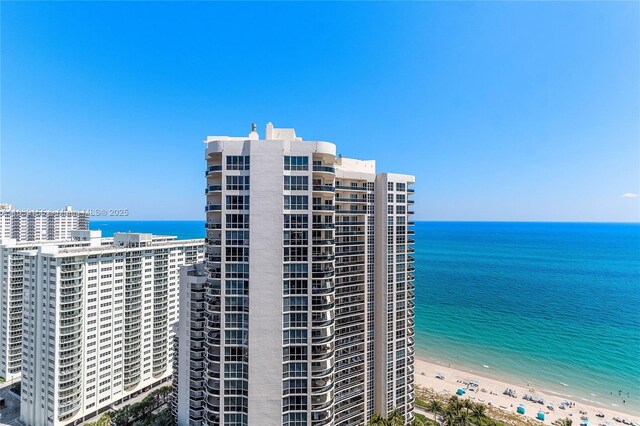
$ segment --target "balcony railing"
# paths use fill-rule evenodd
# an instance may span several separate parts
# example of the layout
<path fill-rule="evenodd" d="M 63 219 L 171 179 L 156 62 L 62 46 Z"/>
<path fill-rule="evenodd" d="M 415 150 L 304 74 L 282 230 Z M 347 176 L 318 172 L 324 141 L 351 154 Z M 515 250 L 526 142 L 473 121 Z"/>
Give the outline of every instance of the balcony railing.
<path fill-rule="evenodd" d="M 335 169 L 334 167 L 319 165 L 313 165 L 313 171 L 316 172 L 323 172 L 328 173 L 335 174 Z"/>
<path fill-rule="evenodd" d="M 335 187 L 331 185 L 313 185 L 313 191 L 328 192 L 333 192 L 335 191 Z"/>

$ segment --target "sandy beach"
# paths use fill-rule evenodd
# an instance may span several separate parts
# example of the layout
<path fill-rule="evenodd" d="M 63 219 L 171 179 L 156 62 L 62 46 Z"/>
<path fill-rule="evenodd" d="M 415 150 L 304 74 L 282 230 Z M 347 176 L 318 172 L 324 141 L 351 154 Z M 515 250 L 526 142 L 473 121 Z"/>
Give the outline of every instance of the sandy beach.
<path fill-rule="evenodd" d="M 582 417 L 588 418 L 588 425 L 624 424 L 613 419 L 615 418 L 626 419 L 629 423 L 640 424 L 640 413 L 630 414 L 628 412 L 618 411 L 613 407 L 591 405 L 537 389 L 533 389 L 525 383 L 519 385 L 485 377 L 480 374 L 468 372 L 444 365 L 434 363 L 416 358 L 415 365 L 415 383 L 424 388 L 432 389 L 440 394 L 453 395 L 461 388 L 467 390 L 462 398 L 490 405 L 506 412 L 515 414 L 518 406 L 524 404 L 526 418 L 535 419 L 540 409 L 544 412 L 546 424 L 550 424 L 556 420 L 567 417 L 573 420 L 573 424 L 577 426 L 583 423 Z M 534 395 L 538 398 L 544 398 L 544 405 L 523 399 L 524 394 Z M 465 384 L 473 381 L 478 383 L 477 391 L 469 390 Z M 576 404 L 560 410 L 560 404 L 567 399 Z M 515 390 L 517 394 L 515 398 L 502 393 L 508 388 Z M 440 372 L 445 379 L 435 378 Z M 595 413 L 602 413 L 605 417 L 597 417 Z M 549 403 L 553 403 L 554 409 L 548 408 Z"/>

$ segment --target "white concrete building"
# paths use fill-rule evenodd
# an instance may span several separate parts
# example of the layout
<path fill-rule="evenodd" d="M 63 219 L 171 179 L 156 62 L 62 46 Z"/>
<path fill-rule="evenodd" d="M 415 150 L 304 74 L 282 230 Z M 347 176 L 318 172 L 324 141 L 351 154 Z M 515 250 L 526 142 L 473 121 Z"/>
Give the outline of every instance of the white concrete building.
<path fill-rule="evenodd" d="M 173 333 L 171 325 L 178 319 L 178 301 L 179 267 L 203 261 L 203 240 L 177 240 L 173 237 L 131 233 L 116 233 L 113 238 L 100 239 L 93 230 L 75 233 L 78 239 L 88 240 L 88 244 L 80 247 L 70 247 L 53 243 L 22 252 L 24 293 L 23 306 L 23 345 L 21 407 L 21 422 L 30 426 L 79 424 L 115 403 L 121 402 L 169 379 L 172 371 L 173 351 Z"/>
<path fill-rule="evenodd" d="M 67 206 L 62 210 L 16 210 L 9 204 L 0 204 L 0 238 L 12 238 L 19 241 L 65 240 L 71 237 L 71 231 L 89 229 L 89 212 L 85 210 L 72 210 L 71 206 Z"/>
<path fill-rule="evenodd" d="M 205 270 L 190 270 L 183 284 L 199 290 L 191 294 L 198 302 L 185 300 L 182 309 L 187 310 L 179 325 L 179 342 L 177 386 L 174 410 L 180 425 L 315 425 L 364 425 L 374 412 L 385 414 L 392 409 L 399 409 L 409 421 L 413 418 L 413 271 L 411 216 L 413 176 L 375 173 L 375 162 L 336 157 L 336 147 L 333 143 L 301 141 L 293 129 L 279 129 L 267 124 L 265 140 L 260 140 L 254 128 L 248 137 L 208 137 L 206 142 L 206 293 L 199 292 Z M 193 345 L 193 331 L 189 325 L 195 316 L 206 313 L 204 361 L 196 360 L 200 374 L 186 375 L 193 356 L 186 348 L 201 350 L 200 343 Z M 185 388 L 196 390 L 192 396 Z"/>
<path fill-rule="evenodd" d="M 207 365 L 205 357 L 205 347 L 206 303 L 205 296 L 207 280 L 207 273 L 204 263 L 181 267 L 180 274 L 179 321 L 175 325 L 173 380 L 173 387 L 174 395 L 172 407 L 173 416 L 177 418 L 188 419 L 186 424 L 202 424 L 204 413 L 204 401 L 205 395 L 203 375 Z M 178 400 L 183 402 L 178 404 Z"/>
<path fill-rule="evenodd" d="M 39 246 L 55 244 L 61 248 L 86 247 L 91 244 L 91 237 L 100 239 L 100 231 L 72 231 L 70 239 L 54 241 L 47 240 L 39 241 L 19 241 L 10 238 L 0 239 L 0 376 L 6 381 L 12 381 L 19 380 L 21 376 L 22 354 L 23 296 L 24 291 L 23 284 L 23 256 L 25 251 L 37 250 Z M 109 244 L 110 239 L 106 238 L 101 240 L 101 244 Z"/>

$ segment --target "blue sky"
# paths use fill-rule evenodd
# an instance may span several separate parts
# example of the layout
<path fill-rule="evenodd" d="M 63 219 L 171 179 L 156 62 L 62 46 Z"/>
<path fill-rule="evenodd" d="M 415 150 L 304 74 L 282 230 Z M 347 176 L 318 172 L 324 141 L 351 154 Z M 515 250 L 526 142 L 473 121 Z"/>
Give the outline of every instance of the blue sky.
<path fill-rule="evenodd" d="M 377 160 L 378 170 L 415 174 L 417 220 L 639 221 L 640 161 L 640 3 L 571 2 L 419 3 L 33 3 L 1 2 L 1 93 L 0 200 L 24 208 L 57 208 L 69 203 L 78 208 L 98 209 L 129 208 L 130 219 L 204 219 L 204 138 L 210 134 L 245 135 L 255 121 L 262 133 L 267 120 L 281 127 L 294 127 L 303 138 L 333 141 L 343 155 Z"/>

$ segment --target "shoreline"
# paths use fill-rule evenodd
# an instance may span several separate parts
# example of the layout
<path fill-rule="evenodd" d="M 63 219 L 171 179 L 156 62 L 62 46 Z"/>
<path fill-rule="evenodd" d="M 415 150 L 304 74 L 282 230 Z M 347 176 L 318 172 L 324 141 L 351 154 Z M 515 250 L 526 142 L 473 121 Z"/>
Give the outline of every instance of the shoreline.
<path fill-rule="evenodd" d="M 492 375 L 498 377 L 497 375 L 476 372 L 457 365 L 449 366 L 449 364 L 441 361 L 429 360 L 424 357 L 417 355 L 415 359 L 415 383 L 422 387 L 432 389 L 441 394 L 454 395 L 459 388 L 466 388 L 464 383 L 473 380 L 477 380 L 479 384 L 477 391 L 467 391 L 462 398 L 468 398 L 486 405 L 491 405 L 504 411 L 515 414 L 520 403 L 525 405 L 525 418 L 534 419 L 541 408 L 545 415 L 545 423 L 550 423 L 562 418 L 569 418 L 573 420 L 575 425 L 580 425 L 582 415 L 588 417 L 590 424 L 598 425 L 607 422 L 615 425 L 614 417 L 624 418 L 632 422 L 640 422 L 640 412 L 634 411 L 632 407 L 626 409 L 600 403 L 596 401 L 584 401 L 580 398 L 564 396 L 554 391 L 537 388 L 533 389 L 525 384 L 518 384 L 518 380 L 488 377 Z M 544 405 L 528 401 L 521 398 L 525 394 L 532 394 L 545 400 Z M 560 409 L 560 403 L 565 400 L 573 401 L 576 406 Z M 517 398 L 502 394 L 506 388 L 517 390 Z M 548 408 L 549 401 L 556 407 L 553 411 Z M 444 379 L 435 378 L 437 373 L 443 373 Z M 598 412 L 604 414 L 604 418 L 595 417 Z M 588 413 L 583 415 L 580 411 Z"/>

